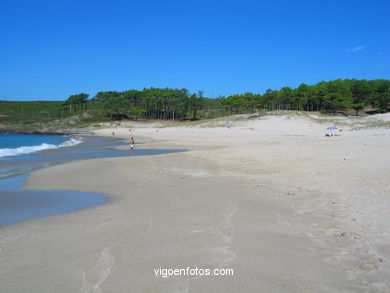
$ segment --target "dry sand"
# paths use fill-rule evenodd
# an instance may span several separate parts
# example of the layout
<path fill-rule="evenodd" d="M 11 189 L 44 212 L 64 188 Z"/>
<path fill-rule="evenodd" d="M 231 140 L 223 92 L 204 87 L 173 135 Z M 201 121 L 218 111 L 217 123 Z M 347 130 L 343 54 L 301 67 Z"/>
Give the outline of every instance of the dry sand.
<path fill-rule="evenodd" d="M 38 170 L 30 175 L 26 187 L 32 189 L 68 189 L 105 193 L 113 199 L 108 204 L 69 214 L 33 220 L 0 229 L 0 292 L 81 292 L 371 292 L 390 292 L 390 148 L 390 132 L 388 128 L 380 128 L 349 131 L 355 124 L 364 125 L 367 119 L 339 118 L 335 120 L 313 116 L 291 115 L 268 116 L 249 119 L 243 116 L 233 117 L 227 129 L 225 119 L 176 127 L 159 128 L 159 124 L 131 124 L 133 131 L 129 132 L 128 127 L 97 130 L 98 135 L 116 135 L 125 138 L 134 137 L 138 148 L 187 148 L 188 152 L 146 157 L 107 158 L 75 162 Z M 233 268 L 235 276 L 217 277 L 155 277 L 154 270 L 160 268 Z M 325 128 L 334 123 L 344 128 L 343 136 L 324 138 Z"/>

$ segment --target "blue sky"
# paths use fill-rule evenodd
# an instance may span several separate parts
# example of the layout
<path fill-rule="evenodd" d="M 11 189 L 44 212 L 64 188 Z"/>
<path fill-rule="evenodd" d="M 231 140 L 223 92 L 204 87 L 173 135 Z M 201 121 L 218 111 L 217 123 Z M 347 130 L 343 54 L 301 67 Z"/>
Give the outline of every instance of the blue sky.
<path fill-rule="evenodd" d="M 112 90 L 141 89 L 145 87 L 161 87 L 188 88 L 191 92 L 203 90 L 206 96 L 213 97 L 248 91 L 262 93 L 268 88 L 278 89 L 283 86 L 295 87 L 302 83 L 312 84 L 320 81 L 341 78 L 373 79 L 390 77 L 390 1 L 325 1 L 241 1 L 188 0 L 175 1 L 119 0 L 102 1 L 72 0 L 0 0 L 0 99 L 17 100 L 45 99 L 52 100 L 64 99 L 73 93 L 86 92 L 93 96 L 97 91 Z"/>

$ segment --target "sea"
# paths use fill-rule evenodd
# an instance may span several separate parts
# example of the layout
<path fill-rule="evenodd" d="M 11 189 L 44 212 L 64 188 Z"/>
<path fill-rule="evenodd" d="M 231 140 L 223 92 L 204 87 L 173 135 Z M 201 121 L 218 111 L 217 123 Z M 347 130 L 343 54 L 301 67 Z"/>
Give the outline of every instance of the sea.
<path fill-rule="evenodd" d="M 32 153 L 39 151 L 51 149 L 57 149 L 61 147 L 75 145 L 81 143 L 81 141 L 74 138 L 68 136 L 48 135 L 42 135 L 20 134 L 0 134 L 0 158 L 4 157 L 15 156 Z"/>
<path fill-rule="evenodd" d="M 34 170 L 73 161 L 109 157 L 121 157 L 154 155 L 175 152 L 180 152 L 186 150 L 156 149 L 143 148 L 141 143 L 137 145 L 135 150 L 130 150 L 128 142 L 121 139 L 86 135 L 82 136 L 49 135 L 13 134 L 0 134 L 0 228 L 36 218 L 58 215 L 96 206 L 107 202 L 111 199 L 103 194 L 77 191 L 73 190 L 30 190 L 25 188 L 25 183 L 30 173 Z"/>

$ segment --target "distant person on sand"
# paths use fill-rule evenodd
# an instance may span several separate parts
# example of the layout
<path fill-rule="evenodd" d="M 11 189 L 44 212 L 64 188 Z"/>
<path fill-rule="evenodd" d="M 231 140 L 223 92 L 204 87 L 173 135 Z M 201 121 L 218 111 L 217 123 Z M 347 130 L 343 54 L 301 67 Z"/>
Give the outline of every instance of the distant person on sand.
<path fill-rule="evenodd" d="M 131 137 L 130 142 L 130 146 L 131 150 L 133 150 L 135 142 L 133 138 L 134 137 Z"/>
<path fill-rule="evenodd" d="M 115 132 L 112 132 L 112 135 L 115 136 Z"/>

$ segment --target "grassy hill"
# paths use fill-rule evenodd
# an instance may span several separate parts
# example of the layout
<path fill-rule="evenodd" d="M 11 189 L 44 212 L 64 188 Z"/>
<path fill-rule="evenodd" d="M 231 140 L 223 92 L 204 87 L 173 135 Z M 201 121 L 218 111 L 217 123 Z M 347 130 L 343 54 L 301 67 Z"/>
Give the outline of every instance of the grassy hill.
<path fill-rule="evenodd" d="M 0 101 L 0 128 L 5 129 L 35 129 L 45 127 L 59 128 L 78 127 L 98 121 L 104 121 L 109 119 L 105 115 L 102 103 L 95 103 L 90 101 L 83 109 L 79 109 L 70 113 L 64 110 L 63 105 L 64 101 Z"/>
<path fill-rule="evenodd" d="M 61 105 L 64 103 L 61 101 L 36 101 L 30 102 L 8 101 L 0 101 L 0 123 L 24 123 L 29 124 L 29 123 L 52 120 L 61 117 Z"/>

